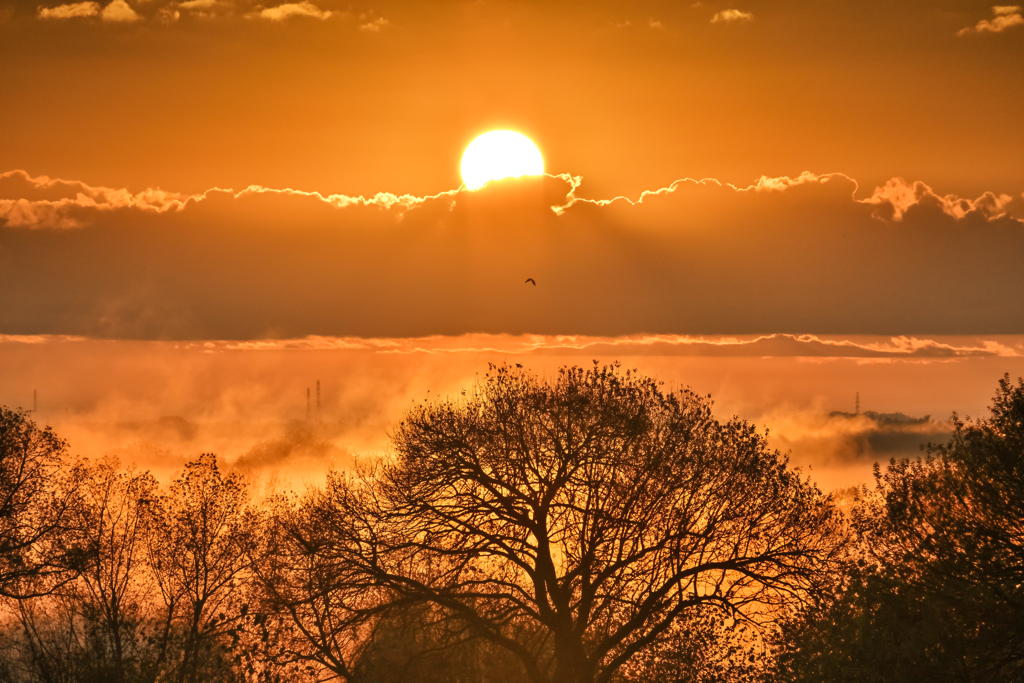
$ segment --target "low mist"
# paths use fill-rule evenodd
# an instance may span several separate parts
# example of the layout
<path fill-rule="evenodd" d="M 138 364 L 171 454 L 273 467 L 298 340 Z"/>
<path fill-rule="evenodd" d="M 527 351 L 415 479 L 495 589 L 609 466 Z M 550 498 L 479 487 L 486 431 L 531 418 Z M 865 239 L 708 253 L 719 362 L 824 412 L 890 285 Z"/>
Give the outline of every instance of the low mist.
<path fill-rule="evenodd" d="M 719 419 L 738 416 L 768 430 L 771 443 L 828 490 L 869 482 L 873 462 L 921 455 L 921 444 L 942 442 L 949 436 L 952 411 L 968 416 L 984 413 L 996 381 L 1003 373 L 1024 374 L 1024 362 L 1016 356 L 974 356 L 927 359 L 740 355 L 736 340 L 654 344 L 627 338 L 590 339 L 523 336 L 469 335 L 458 337 L 371 340 L 324 338 L 260 342 L 152 342 L 104 341 L 59 337 L 8 337 L 0 341 L 0 404 L 31 409 L 37 403 L 36 421 L 50 425 L 71 444 L 72 454 L 95 459 L 111 453 L 166 480 L 197 454 L 211 452 L 230 465 L 277 479 L 296 489 L 321 480 L 329 468 L 345 469 L 388 452 L 389 430 L 413 403 L 457 395 L 488 372 L 488 363 L 521 363 L 539 374 L 553 374 L 561 365 L 616 362 L 659 379 L 667 391 L 687 387 L 712 397 Z M 729 342 L 729 355 L 710 355 L 706 350 Z M 862 412 L 855 416 L 855 392 L 860 392 Z M 1001 340 L 1012 349 L 1019 339 Z"/>

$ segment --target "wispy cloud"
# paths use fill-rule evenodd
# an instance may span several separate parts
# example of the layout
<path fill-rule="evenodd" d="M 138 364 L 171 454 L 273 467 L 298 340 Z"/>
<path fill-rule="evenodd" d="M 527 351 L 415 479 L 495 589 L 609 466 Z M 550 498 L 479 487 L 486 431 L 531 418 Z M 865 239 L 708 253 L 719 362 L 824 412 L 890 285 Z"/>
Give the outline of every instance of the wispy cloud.
<path fill-rule="evenodd" d="M 1021 6 L 993 6 L 993 19 L 979 21 L 975 26 L 961 29 L 956 35 L 963 36 L 974 33 L 1001 33 L 1012 27 L 1024 25 L 1024 17 Z"/>
<path fill-rule="evenodd" d="M 324 195 L 315 191 L 305 191 L 288 188 L 281 189 L 271 188 L 259 185 L 251 185 L 235 194 L 235 198 L 240 198 L 247 195 L 270 194 L 314 198 L 338 208 L 346 208 L 351 206 L 378 207 L 384 209 L 408 210 L 431 200 L 447 197 L 453 197 L 458 194 L 460 190 L 451 190 L 428 196 L 402 195 L 386 192 L 380 192 L 371 197 L 336 194 Z"/>
<path fill-rule="evenodd" d="M 779 334 L 738 336 L 630 335 L 615 337 L 576 335 L 520 335 L 479 333 L 462 335 L 395 338 L 312 336 L 288 339 L 230 340 L 209 340 L 180 343 L 175 348 L 201 351 L 205 353 L 304 351 L 347 351 L 389 355 L 421 355 L 511 354 L 517 356 L 530 356 L 701 357 L 721 357 L 871 359 L 919 361 L 965 358 L 1024 358 L 1024 339 L 1017 337 L 1002 340 L 982 338 L 955 341 L 902 336 L 886 338 L 829 337 L 810 334 Z M 86 337 L 67 335 L 0 335 L 0 344 L 53 344 L 87 341 Z"/>
<path fill-rule="evenodd" d="M 211 188 L 205 192 L 192 195 L 150 188 L 135 193 L 125 188 L 94 187 L 79 181 L 53 179 L 46 176 L 33 177 L 22 169 L 0 173 L 0 218 L 12 227 L 73 228 L 82 226 L 83 210 L 105 211 L 130 208 L 159 213 L 183 210 L 189 202 L 199 202 L 214 194 L 229 194 L 238 199 L 253 195 L 277 195 L 315 199 L 340 209 L 351 207 L 370 207 L 405 212 L 434 200 L 455 201 L 463 190 L 449 190 L 422 196 L 381 192 L 368 197 L 251 185 L 239 191 L 222 188 Z M 902 221 L 909 212 L 934 209 L 958 221 L 974 217 L 987 221 L 1009 218 L 1018 221 L 1024 219 L 1024 193 L 1017 195 L 985 193 L 974 200 L 951 194 L 940 195 L 924 182 L 893 178 L 864 199 L 857 198 L 858 186 L 855 180 L 841 173 L 819 174 L 804 172 L 798 176 L 762 177 L 747 186 L 724 183 L 715 179 L 678 179 L 666 187 L 643 191 L 635 200 L 621 195 L 607 199 L 594 199 L 575 196 L 583 180 L 570 174 L 544 174 L 548 178 L 565 184 L 566 195 L 550 208 L 558 216 L 579 205 L 603 207 L 619 204 L 635 206 L 677 193 L 684 188 L 718 187 L 741 193 L 782 192 L 803 186 L 824 186 L 831 183 L 848 184 L 852 190 L 850 197 L 855 203 L 874 206 L 874 217 L 888 221 Z"/>
<path fill-rule="evenodd" d="M 209 10 L 218 4 L 218 0 L 186 0 L 186 1 L 178 3 L 178 8 L 189 10 Z"/>
<path fill-rule="evenodd" d="M 137 21 L 141 19 L 140 15 L 134 11 L 130 5 L 124 0 L 113 0 L 101 11 L 101 19 L 106 22 L 123 23 L 129 23 Z"/>
<path fill-rule="evenodd" d="M 919 181 L 911 183 L 901 178 L 892 178 L 883 186 L 875 189 L 871 196 L 861 201 L 866 204 L 873 204 L 880 207 L 875 216 L 889 220 L 902 220 L 908 211 L 914 209 L 937 209 L 949 216 L 960 220 L 974 215 L 990 221 L 1015 214 L 1024 215 L 1024 195 L 995 194 L 990 191 L 973 200 L 959 197 L 953 194 L 939 195 L 928 185 Z"/>
<path fill-rule="evenodd" d="M 369 21 L 367 21 L 359 25 L 359 29 L 365 32 L 369 32 L 374 33 L 379 32 L 390 25 L 389 21 L 382 17 Z"/>
<path fill-rule="evenodd" d="M 42 19 L 64 19 L 86 17 L 94 17 L 100 15 L 100 5 L 96 2 L 81 2 L 77 3 L 65 4 L 50 8 L 44 7 L 39 7 L 37 11 L 37 16 Z"/>
<path fill-rule="evenodd" d="M 135 194 L 124 188 L 97 187 L 78 181 L 55 179 L 45 176 L 32 176 L 22 169 L 0 173 L 0 218 L 12 227 L 76 228 L 83 226 L 82 212 L 103 211 L 130 208 L 159 213 L 183 208 L 186 202 L 198 199 L 205 195 L 189 195 L 165 191 L 152 187 Z"/>
<path fill-rule="evenodd" d="M 851 184 L 853 191 L 850 197 L 857 203 L 876 206 L 875 217 L 886 220 L 901 221 L 909 210 L 933 208 L 957 220 L 976 217 L 989 221 L 1007 217 L 1019 221 L 1024 220 L 1024 193 L 1017 195 L 986 193 L 975 199 L 963 198 L 953 194 L 939 195 L 928 185 L 922 181 L 909 182 L 901 178 L 890 179 L 884 186 L 876 188 L 869 197 L 861 199 L 856 198 L 859 187 L 855 180 L 842 173 L 819 174 L 805 172 L 795 177 L 786 176 L 774 177 L 762 176 L 752 184 L 743 186 L 725 183 L 713 178 L 698 179 L 686 178 L 680 179 L 663 188 L 643 191 L 636 199 L 620 196 L 608 199 L 591 199 L 574 196 L 582 180 L 578 177 L 565 174 L 558 176 L 572 186 L 564 205 L 552 207 L 560 215 L 576 204 L 589 204 L 597 206 L 606 206 L 618 203 L 638 206 L 649 200 L 673 194 L 684 187 L 715 186 L 729 188 L 739 193 L 780 192 L 801 186 L 824 185 L 835 182 Z"/>
<path fill-rule="evenodd" d="M 718 23 L 722 22 L 729 23 L 743 21 L 753 21 L 754 15 L 750 12 L 743 11 L 736 9 L 726 9 L 715 14 L 711 19 L 711 23 Z"/>
<path fill-rule="evenodd" d="M 248 16 L 279 22 L 295 17 L 305 17 L 326 20 L 332 15 L 331 11 L 321 9 L 313 3 L 305 0 L 297 3 L 286 3 L 274 7 L 259 9 Z"/>

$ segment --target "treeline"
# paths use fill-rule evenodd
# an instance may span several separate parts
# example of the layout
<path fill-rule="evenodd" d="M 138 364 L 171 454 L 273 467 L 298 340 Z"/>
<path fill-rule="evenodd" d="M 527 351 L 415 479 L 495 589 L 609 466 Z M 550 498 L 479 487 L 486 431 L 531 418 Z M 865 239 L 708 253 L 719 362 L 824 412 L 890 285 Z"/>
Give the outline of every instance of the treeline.
<path fill-rule="evenodd" d="M 810 681 L 1008 681 L 1024 679 L 1024 388 L 1003 378 L 989 418 L 955 425 L 955 437 L 920 460 L 891 462 L 845 515 L 745 421 L 716 421 L 709 400 L 686 391 L 665 394 L 656 382 L 637 374 L 595 365 L 592 369 L 566 368 L 546 381 L 518 367 L 497 366 L 468 394 L 415 406 L 392 431 L 392 452 L 352 472 L 329 472 L 325 484 L 297 493 L 267 494 L 208 454 L 188 463 L 179 477 L 162 486 L 148 473 L 109 459 L 92 462 L 72 457 L 67 443 L 22 412 L 0 408 L 0 680 L 30 683 L 256 681 L 345 681 L 355 683 L 640 683 Z"/>

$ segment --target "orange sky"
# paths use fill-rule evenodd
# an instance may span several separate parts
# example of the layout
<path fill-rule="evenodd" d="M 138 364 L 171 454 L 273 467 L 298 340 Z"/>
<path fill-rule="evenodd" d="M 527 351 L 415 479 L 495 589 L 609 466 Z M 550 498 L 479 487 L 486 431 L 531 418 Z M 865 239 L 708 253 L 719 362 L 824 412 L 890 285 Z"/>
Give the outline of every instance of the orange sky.
<path fill-rule="evenodd" d="M 0 167 L 137 190 L 151 185 L 186 192 L 252 184 L 354 194 L 388 191 L 426 195 L 457 186 L 460 151 L 479 133 L 498 126 L 518 129 L 539 143 L 552 171 L 582 174 L 596 196 L 638 193 L 689 175 L 745 184 L 758 177 L 842 171 L 871 187 L 895 176 L 927 182 L 942 192 L 974 197 L 985 191 L 1019 193 L 1024 187 L 1024 135 L 1017 116 L 1024 107 L 1019 71 L 1024 59 L 1024 27 L 1010 22 L 1000 31 L 957 33 L 997 17 L 989 3 L 952 0 L 886 0 L 645 2 L 347 2 L 318 0 L 303 7 L 331 14 L 324 19 L 270 11 L 280 2 L 128 0 L 137 21 L 105 21 L 99 17 L 42 18 L 40 8 L 60 7 L 60 0 L 4 0 L 0 7 L 0 81 L 2 85 Z M 712 21 L 729 9 L 752 17 Z"/>
<path fill-rule="evenodd" d="M 387 387 L 381 405 L 358 393 L 332 403 L 335 414 L 372 414 L 359 436 L 341 427 L 328 435 L 333 454 L 374 450 L 407 401 L 422 399 L 424 371 L 447 391 L 510 353 L 541 369 L 594 357 L 632 359 L 664 380 L 719 394 L 726 409 L 780 428 L 779 444 L 802 458 L 858 468 L 888 452 L 872 426 L 819 422 L 860 389 L 876 409 L 947 417 L 950 410 L 982 411 L 1002 372 L 1018 373 L 1024 322 L 1024 91 L 1024 15 L 1020 7 L 963 1 L 741 0 L 703 2 L 382 2 L 214 0 L 114 0 L 103 2 L 0 0 L 0 403 L 25 405 L 31 388 L 43 388 L 48 407 L 97 452 L 132 442 L 118 425 L 173 416 L 207 425 L 181 443 L 165 434 L 155 439 L 178 454 L 218 445 L 238 458 L 281 437 L 295 411 L 296 364 L 312 377 L 327 357 L 334 384 L 368 386 L 379 371 Z M 460 191 L 459 157 L 475 135 L 500 127 L 520 131 L 538 143 L 549 175 Z M 273 426 L 236 428 L 223 407 L 233 387 L 245 387 L 249 408 Z M 230 344 L 283 341 L 302 348 L 242 352 Z M 374 344 L 419 345 L 429 350 L 391 356 Z M 551 342 L 565 335 L 589 342 Z"/>

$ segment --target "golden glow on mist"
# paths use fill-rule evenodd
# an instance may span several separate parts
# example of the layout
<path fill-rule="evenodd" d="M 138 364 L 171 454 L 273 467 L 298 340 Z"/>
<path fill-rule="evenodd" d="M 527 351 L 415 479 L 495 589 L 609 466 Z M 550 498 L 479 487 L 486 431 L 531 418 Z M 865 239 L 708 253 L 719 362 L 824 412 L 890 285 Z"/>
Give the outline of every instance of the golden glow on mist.
<path fill-rule="evenodd" d="M 505 178 L 535 175 L 541 175 L 544 170 L 543 160 L 539 151 L 535 144 L 522 134 L 512 131 L 492 131 L 477 137 L 465 151 L 461 164 L 461 173 L 466 187 L 471 190 L 476 190 L 489 181 Z"/>

